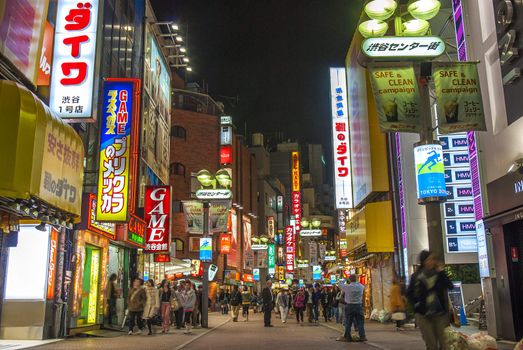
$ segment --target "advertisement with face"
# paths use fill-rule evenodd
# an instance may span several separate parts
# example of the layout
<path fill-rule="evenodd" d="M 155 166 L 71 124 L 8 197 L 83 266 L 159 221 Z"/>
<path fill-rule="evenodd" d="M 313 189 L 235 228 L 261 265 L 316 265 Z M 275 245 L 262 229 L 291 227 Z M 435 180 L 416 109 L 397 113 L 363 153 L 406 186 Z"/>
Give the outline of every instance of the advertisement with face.
<path fill-rule="evenodd" d="M 249 269 L 254 267 L 254 254 L 251 248 L 252 228 L 251 222 L 249 218 L 243 215 L 244 244 L 243 248 L 244 258 L 244 268 Z"/>
<path fill-rule="evenodd" d="M 155 37 L 150 27 L 147 27 L 146 34 L 146 48 L 144 64 L 144 89 L 145 91 L 143 105 L 142 136 L 142 146 L 141 153 L 142 157 L 150 168 L 160 179 L 163 183 L 168 183 L 169 138 L 170 120 L 170 71 Z"/>

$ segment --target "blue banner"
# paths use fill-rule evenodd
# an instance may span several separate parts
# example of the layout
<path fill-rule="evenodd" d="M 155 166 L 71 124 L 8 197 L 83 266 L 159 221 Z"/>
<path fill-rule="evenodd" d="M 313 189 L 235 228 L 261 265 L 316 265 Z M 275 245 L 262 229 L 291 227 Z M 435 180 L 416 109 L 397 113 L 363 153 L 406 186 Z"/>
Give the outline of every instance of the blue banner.
<path fill-rule="evenodd" d="M 414 150 L 416 171 L 417 189 L 417 198 L 422 201 L 429 198 L 438 201 L 445 199 L 447 195 L 447 190 L 445 180 L 445 173 L 442 146 L 438 144 L 429 144 L 415 147 Z"/>

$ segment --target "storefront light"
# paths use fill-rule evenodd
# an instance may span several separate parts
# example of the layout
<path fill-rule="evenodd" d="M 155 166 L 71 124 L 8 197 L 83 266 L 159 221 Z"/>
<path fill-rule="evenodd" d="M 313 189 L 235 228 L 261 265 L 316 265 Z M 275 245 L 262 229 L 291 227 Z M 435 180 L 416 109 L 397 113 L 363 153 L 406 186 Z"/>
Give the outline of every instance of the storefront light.
<path fill-rule="evenodd" d="M 358 29 L 364 38 L 375 37 L 379 37 L 384 36 L 388 29 L 388 24 L 385 22 L 378 20 L 376 20 L 372 19 L 374 20 L 369 20 L 362 23 L 358 26 Z"/>
<path fill-rule="evenodd" d="M 430 27 L 430 23 L 425 20 L 417 19 L 412 19 L 414 20 L 407 21 L 403 23 L 403 29 L 402 34 L 405 36 L 421 36 L 425 35 L 428 31 Z"/>
<path fill-rule="evenodd" d="M 408 11 L 414 18 L 422 20 L 427 20 L 431 19 L 437 15 L 440 9 L 441 5 L 440 1 L 436 0 L 418 0 L 411 3 L 408 7 Z"/>
<path fill-rule="evenodd" d="M 392 0 L 375 0 L 369 2 L 365 7 L 365 12 L 371 19 L 383 21 L 391 17 L 394 13 L 397 7 L 396 1 Z"/>

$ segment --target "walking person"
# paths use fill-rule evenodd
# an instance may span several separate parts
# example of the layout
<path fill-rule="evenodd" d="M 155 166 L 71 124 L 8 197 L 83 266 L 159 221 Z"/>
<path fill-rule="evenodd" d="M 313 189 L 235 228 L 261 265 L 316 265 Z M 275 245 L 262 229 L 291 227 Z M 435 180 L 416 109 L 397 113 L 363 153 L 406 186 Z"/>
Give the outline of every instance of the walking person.
<path fill-rule="evenodd" d="M 306 301 L 306 305 L 308 318 L 308 322 L 311 323 L 313 322 L 314 318 L 314 314 L 312 297 L 314 290 L 311 286 L 309 289 L 305 291 Z"/>
<path fill-rule="evenodd" d="M 174 298 L 176 298 L 178 306 L 180 306 L 175 311 L 176 330 L 177 329 L 181 329 L 184 325 L 183 321 L 184 317 L 184 311 L 182 306 L 181 295 L 184 290 L 184 286 L 183 283 L 179 283 L 175 288 L 174 294 Z"/>
<path fill-rule="evenodd" d="M 404 296 L 405 294 L 403 285 L 398 277 L 394 275 L 392 285 L 390 291 L 390 295 L 389 299 L 391 316 L 392 320 L 396 322 L 396 330 L 400 331 L 404 329 L 402 327 L 406 317 L 406 305 Z"/>
<path fill-rule="evenodd" d="M 331 309 L 331 316 L 334 320 L 337 324 L 338 322 L 339 316 L 338 311 L 339 301 L 337 298 L 338 290 L 340 289 L 336 286 L 333 286 L 333 287 L 330 293 L 330 297 L 331 303 L 330 301 Z"/>
<path fill-rule="evenodd" d="M 196 301 L 196 295 L 191 283 L 188 279 L 185 283 L 185 287 L 180 296 L 184 316 L 183 320 L 184 320 L 185 329 L 184 334 L 192 334 L 192 314 Z"/>
<path fill-rule="evenodd" d="M 242 298 L 241 294 L 237 285 L 234 285 L 233 290 L 231 294 L 231 298 L 230 302 L 232 311 L 233 322 L 237 322 L 238 321 L 239 313 L 240 306 L 242 302 Z"/>
<path fill-rule="evenodd" d="M 274 298 L 272 290 L 272 282 L 267 280 L 266 287 L 263 288 L 262 293 L 263 306 L 264 318 L 264 326 L 267 327 L 273 327 L 272 323 L 271 325 L 271 320 L 272 310 L 274 307 Z"/>
<path fill-rule="evenodd" d="M 295 310 L 297 323 L 304 322 L 304 311 L 305 307 L 306 299 L 305 293 L 303 289 L 299 289 L 293 301 L 293 306 Z"/>
<path fill-rule="evenodd" d="M 113 318 L 117 315 L 116 306 L 116 302 L 119 295 L 119 290 L 117 282 L 117 274 L 113 273 L 110 277 L 106 293 L 107 311 L 108 311 L 107 316 L 107 325 L 112 326 L 113 324 Z"/>
<path fill-rule="evenodd" d="M 199 315 L 201 312 L 201 300 L 203 289 L 200 289 L 200 287 L 196 288 L 196 286 L 192 286 L 195 293 L 196 298 L 195 303 L 193 310 L 191 322 L 194 329 L 198 327 L 198 323 Z"/>
<path fill-rule="evenodd" d="M 249 309 L 251 302 L 251 294 L 249 291 L 247 286 L 244 286 L 242 293 L 241 292 L 242 298 L 242 315 L 244 322 L 248 321 L 249 317 Z"/>
<path fill-rule="evenodd" d="M 160 310 L 162 321 L 162 333 L 167 333 L 169 330 L 171 322 L 171 309 L 173 308 L 173 300 L 177 300 L 174 296 L 174 291 L 171 290 L 168 282 L 164 281 L 161 286 L 159 292 L 160 306 Z M 174 306 L 178 307 L 177 302 Z"/>
<path fill-rule="evenodd" d="M 313 289 L 312 294 L 312 305 L 313 321 L 316 323 L 320 322 L 319 321 L 319 305 L 321 301 L 321 291 L 319 283 L 316 283 Z"/>
<path fill-rule="evenodd" d="M 146 283 L 145 290 L 146 296 L 146 300 L 143 313 L 143 318 L 146 322 L 148 329 L 148 335 L 152 335 L 152 325 L 153 319 L 158 313 L 160 307 L 159 296 L 159 292 L 156 288 L 153 280 L 149 279 Z"/>
<path fill-rule="evenodd" d="M 290 298 L 287 290 L 283 289 L 278 293 L 276 300 L 276 304 L 280 313 L 282 323 L 286 323 L 287 317 L 289 310 L 289 304 Z"/>
<path fill-rule="evenodd" d="M 410 284 L 407 293 L 408 301 L 414 306 L 416 323 L 420 328 L 427 350 L 432 350 L 445 349 L 444 336 L 444 329 L 450 325 L 449 313 L 448 290 L 453 289 L 453 285 L 443 268 L 443 263 L 432 253 L 428 251 L 422 251 L 420 254 L 420 268 L 412 275 Z"/>
<path fill-rule="evenodd" d="M 367 341 L 365 333 L 364 324 L 363 301 L 363 294 L 365 287 L 357 281 L 357 275 L 351 275 L 349 279 L 350 283 L 349 284 L 343 283 L 340 281 L 338 285 L 340 289 L 344 292 L 346 305 L 345 308 L 345 331 L 343 336 L 336 339 L 339 341 L 353 341 L 351 329 L 354 322 L 358 330 L 359 336 L 358 341 L 362 342 Z"/>
<path fill-rule="evenodd" d="M 142 285 L 142 280 L 138 279 L 135 279 L 132 284 L 132 288 L 129 292 L 128 299 L 129 323 L 129 330 L 128 334 L 130 335 L 134 334 L 133 332 L 135 324 L 138 328 L 137 334 L 141 334 L 141 329 L 143 328 L 142 321 L 142 316 L 144 309 L 146 301 L 146 293 Z"/>
<path fill-rule="evenodd" d="M 342 290 L 338 288 L 338 292 L 337 293 L 336 298 L 338 301 L 338 305 L 337 322 L 338 324 L 342 324 L 344 323 L 345 313 L 345 309 L 346 305 L 344 292 Z"/>
<path fill-rule="evenodd" d="M 230 295 L 227 291 L 222 291 L 219 298 L 220 298 L 220 303 L 221 311 L 223 315 L 227 315 L 229 313 L 229 309 Z"/>

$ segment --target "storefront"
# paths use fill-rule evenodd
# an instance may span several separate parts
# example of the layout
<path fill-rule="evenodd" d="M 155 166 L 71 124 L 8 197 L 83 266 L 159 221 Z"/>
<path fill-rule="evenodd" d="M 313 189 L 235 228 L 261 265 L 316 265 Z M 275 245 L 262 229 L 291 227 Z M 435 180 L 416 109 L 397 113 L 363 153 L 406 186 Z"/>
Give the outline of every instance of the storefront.
<path fill-rule="evenodd" d="M 388 299 L 394 268 L 394 263 L 391 257 L 394 252 L 392 209 L 390 201 L 381 201 L 367 204 L 350 218 L 347 224 L 347 239 L 349 263 L 348 271 L 352 274 L 356 274 L 360 277 L 360 281 L 367 286 L 364 297 L 365 314 L 368 318 L 373 309 L 388 310 Z"/>
<path fill-rule="evenodd" d="M 495 272 L 488 277 L 496 281 L 499 305 L 505 305 L 504 312 L 498 314 L 500 325 L 500 336 L 505 339 L 518 340 L 523 336 L 523 214 L 523 176 L 522 167 L 494 181 L 487 184 L 490 215 L 484 221 L 487 232 L 487 240 L 492 242 L 493 252 L 493 261 L 495 261 Z M 480 261 L 480 266 L 486 262 Z"/>
<path fill-rule="evenodd" d="M 0 337 L 12 339 L 44 339 L 58 336 L 62 327 L 61 301 L 67 299 L 66 278 L 67 271 L 63 248 L 66 236 L 80 216 L 83 178 L 83 143 L 72 127 L 53 115 L 43 103 L 27 89 L 11 81 L 0 81 L 0 109 L 2 113 L 2 127 L 0 131 L 0 147 L 4 156 L 0 158 L 0 213 L 2 218 L 3 242 L 1 261 L 7 264 L 0 264 L 1 277 L 5 279 L 5 292 L 2 296 Z"/>

